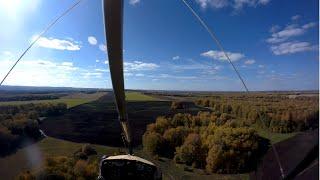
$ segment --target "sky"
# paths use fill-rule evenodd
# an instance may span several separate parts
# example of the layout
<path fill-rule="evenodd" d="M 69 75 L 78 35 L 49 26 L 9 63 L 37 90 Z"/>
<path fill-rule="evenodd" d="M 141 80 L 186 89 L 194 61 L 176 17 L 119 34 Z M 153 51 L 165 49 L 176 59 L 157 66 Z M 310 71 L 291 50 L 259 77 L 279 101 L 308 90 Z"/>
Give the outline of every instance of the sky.
<path fill-rule="evenodd" d="M 214 32 L 242 76 L 250 90 L 317 90 L 319 86 L 319 5 L 317 0 L 186 0 L 203 19 Z M 243 91 L 244 87 L 225 57 L 206 31 L 182 2 L 182 0 L 124 0 L 124 60 L 125 88 L 130 89 L 216 91 Z M 84 0 L 43 36 L 19 63 L 6 80 L 4 85 L 104 88 L 112 88 L 109 70 L 103 22 L 101 0 Z M 29 44 L 34 40 L 49 23 L 75 2 L 71 0 L 66 1 L 60 0 L 51 1 L 39 0 L 0 0 L 0 77 L 2 78 Z"/>

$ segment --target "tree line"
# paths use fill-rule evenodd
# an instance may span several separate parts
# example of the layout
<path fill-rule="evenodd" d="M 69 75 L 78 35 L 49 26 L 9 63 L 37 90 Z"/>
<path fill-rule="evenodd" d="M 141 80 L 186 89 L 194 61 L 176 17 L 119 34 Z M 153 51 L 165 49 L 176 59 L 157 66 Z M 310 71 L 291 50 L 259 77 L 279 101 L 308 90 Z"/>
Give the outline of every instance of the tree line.
<path fill-rule="evenodd" d="M 0 155 L 5 155 L 10 153 L 15 150 L 21 146 L 22 142 L 27 139 L 32 140 L 37 140 L 41 138 L 41 134 L 39 130 L 39 122 L 37 118 L 47 116 L 59 115 L 65 112 L 68 106 L 64 103 L 59 103 L 55 104 L 51 103 L 40 103 L 34 104 L 30 104 L 16 105 L 0 106 Z"/>
<path fill-rule="evenodd" d="M 206 107 L 213 111 L 223 113 L 231 114 L 252 124 L 256 123 L 267 126 L 272 132 L 285 133 L 317 128 L 319 123 L 319 108 L 318 96 L 312 97 L 303 97 L 289 98 L 288 96 L 280 95 L 229 95 L 227 96 L 215 96 L 197 99 L 195 102 L 198 106 Z M 263 121 L 264 125 L 260 122 Z"/>
<path fill-rule="evenodd" d="M 40 100 L 46 100 L 59 99 L 61 95 L 21 95 L 17 96 L 4 96 L 0 97 L 0 102 L 9 101 L 23 101 Z"/>

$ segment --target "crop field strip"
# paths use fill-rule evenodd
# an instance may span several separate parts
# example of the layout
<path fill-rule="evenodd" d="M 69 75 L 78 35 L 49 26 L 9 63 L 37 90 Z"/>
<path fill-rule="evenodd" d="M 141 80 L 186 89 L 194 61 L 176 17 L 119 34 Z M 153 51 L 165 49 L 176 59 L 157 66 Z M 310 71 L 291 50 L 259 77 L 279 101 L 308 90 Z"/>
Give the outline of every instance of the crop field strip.
<path fill-rule="evenodd" d="M 68 108 L 71 108 L 81 104 L 87 103 L 92 101 L 96 100 L 106 94 L 107 93 L 100 92 L 99 92 L 92 94 L 76 93 L 65 96 L 62 97 L 58 99 L 40 100 L 22 101 L 6 101 L 0 102 L 0 106 L 13 105 L 17 105 L 35 103 L 66 103 Z"/>

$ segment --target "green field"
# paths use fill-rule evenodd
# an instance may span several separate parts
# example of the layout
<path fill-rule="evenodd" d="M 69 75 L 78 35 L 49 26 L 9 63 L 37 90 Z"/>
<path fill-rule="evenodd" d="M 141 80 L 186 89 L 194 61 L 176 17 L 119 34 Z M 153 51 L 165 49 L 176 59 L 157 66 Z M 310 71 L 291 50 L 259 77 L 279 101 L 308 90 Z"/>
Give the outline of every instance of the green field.
<path fill-rule="evenodd" d="M 126 92 L 126 100 L 129 101 L 155 101 L 160 100 L 151 96 L 146 95 L 140 92 Z"/>
<path fill-rule="evenodd" d="M 289 138 L 292 137 L 298 133 L 299 132 L 287 133 L 274 133 L 260 127 L 254 126 L 254 128 L 261 137 L 265 138 L 270 140 L 270 143 L 274 144 L 280 142 Z"/>
<path fill-rule="evenodd" d="M 38 103 L 66 103 L 68 108 L 70 108 L 75 106 L 93 101 L 97 99 L 106 94 L 107 93 L 100 92 L 99 92 L 91 94 L 77 93 L 62 97 L 58 99 L 44 100 L 23 101 L 8 101 L 0 102 L 0 106 L 3 105 L 17 105 L 21 104 Z"/>

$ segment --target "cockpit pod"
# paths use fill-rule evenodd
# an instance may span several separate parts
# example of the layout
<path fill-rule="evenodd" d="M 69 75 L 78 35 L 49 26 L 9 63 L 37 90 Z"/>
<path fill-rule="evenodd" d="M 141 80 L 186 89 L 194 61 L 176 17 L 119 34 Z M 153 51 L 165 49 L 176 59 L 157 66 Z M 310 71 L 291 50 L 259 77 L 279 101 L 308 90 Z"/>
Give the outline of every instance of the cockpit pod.
<path fill-rule="evenodd" d="M 149 161 L 133 155 L 118 155 L 116 156 L 108 156 L 110 157 L 104 156 L 102 157 L 100 163 L 100 167 L 99 180 L 161 180 L 162 178 L 161 172 L 154 163 L 153 163 Z"/>

